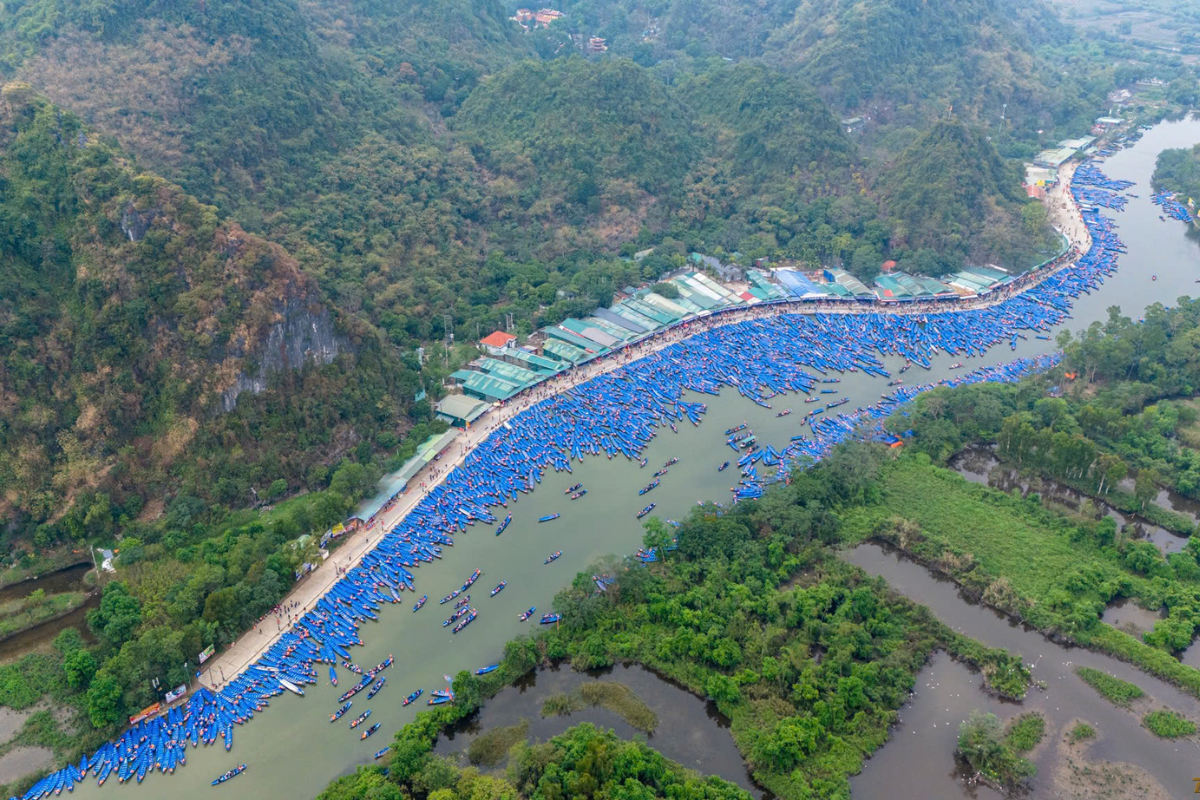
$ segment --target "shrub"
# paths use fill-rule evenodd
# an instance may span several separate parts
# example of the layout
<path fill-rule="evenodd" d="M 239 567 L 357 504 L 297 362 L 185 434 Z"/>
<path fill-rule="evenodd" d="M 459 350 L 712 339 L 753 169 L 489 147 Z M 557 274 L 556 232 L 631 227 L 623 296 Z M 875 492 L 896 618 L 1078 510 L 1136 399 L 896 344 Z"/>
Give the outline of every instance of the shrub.
<path fill-rule="evenodd" d="M 1096 733 L 1095 729 L 1091 726 L 1085 723 L 1077 723 L 1072 729 L 1069 734 L 1070 741 L 1074 743 L 1095 737 Z"/>
<path fill-rule="evenodd" d="M 1143 717 L 1143 724 L 1153 733 L 1161 738 L 1178 738 L 1193 735 L 1197 729 L 1195 723 L 1172 711 L 1161 709 L 1150 712 Z"/>
<path fill-rule="evenodd" d="M 1082 680 L 1111 702 L 1121 706 L 1128 706 L 1132 700 L 1138 699 L 1144 696 L 1143 690 L 1136 685 L 1113 677 L 1098 670 L 1086 667 L 1077 667 L 1076 672 Z"/>

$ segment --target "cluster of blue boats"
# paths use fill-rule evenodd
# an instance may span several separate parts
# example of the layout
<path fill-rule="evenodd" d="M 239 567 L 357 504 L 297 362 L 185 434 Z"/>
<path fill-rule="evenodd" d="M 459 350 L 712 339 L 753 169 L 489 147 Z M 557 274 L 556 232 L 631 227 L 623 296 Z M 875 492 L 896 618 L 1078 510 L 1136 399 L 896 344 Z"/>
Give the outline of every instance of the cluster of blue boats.
<path fill-rule="evenodd" d="M 685 423 L 699 425 L 707 406 L 684 399 L 686 392 L 714 395 L 729 387 L 767 409 L 773 397 L 787 393 L 811 394 L 819 382 L 835 380 L 830 373 L 861 372 L 888 378 L 880 357 L 894 354 L 927 369 L 937 354 L 980 356 L 990 347 L 1045 332 L 1068 318 L 1073 299 L 1098 287 L 1116 268 L 1123 245 L 1094 203 L 1083 202 L 1093 190 L 1120 192 L 1128 185 L 1107 179 L 1094 164 L 1084 164 L 1072 185 L 1094 244 L 1073 266 L 1051 274 L 1035 286 L 986 308 L 915 314 L 798 314 L 742 321 L 699 333 L 557 395 L 540 400 L 490 435 L 436 486 L 264 654 L 218 692 L 201 687 L 182 704 L 136 725 L 92 755 L 47 777 L 23 794 L 20 800 L 33 800 L 68 789 L 90 772 L 102 783 L 115 772 L 119 781 L 140 780 L 153 771 L 170 772 L 185 762 L 185 746 L 221 742 L 230 749 L 235 726 L 243 725 L 285 689 L 302 696 L 304 685 L 317 682 L 317 664 L 335 665 L 361 643 L 360 625 L 376 618 L 384 603 L 401 603 L 401 592 L 414 590 L 415 570 L 440 558 L 457 533 L 498 522 L 490 509 L 505 508 L 536 488 L 548 469 L 568 472 L 586 455 L 622 456 L 645 466 L 644 449 L 658 433 Z M 779 479 L 789 467 L 821 458 L 835 445 L 874 430 L 899 406 L 931 386 L 897 386 L 875 406 L 838 414 L 809 415 L 810 431 L 782 447 L 734 447 L 743 477 L 734 491 L 734 501 L 760 496 L 767 482 Z M 966 373 L 942 384 L 1013 380 L 1054 363 L 1054 355 Z M 374 683 L 380 665 L 340 699 L 342 703 Z M 539 622 L 553 625 L 559 615 L 547 613 Z M 509 514 L 496 530 L 497 535 L 512 521 Z M 454 630 L 475 618 L 470 610 Z M 478 571 L 459 591 L 465 591 L 479 575 Z M 638 518 L 654 510 L 650 503 Z M 657 558 L 651 550 L 642 560 Z"/>
<path fill-rule="evenodd" d="M 1192 215 L 1188 207 L 1178 200 L 1174 193 L 1167 191 L 1162 191 L 1151 196 L 1151 201 L 1156 205 L 1160 206 L 1166 216 L 1179 221 L 1188 222 L 1192 221 Z"/>

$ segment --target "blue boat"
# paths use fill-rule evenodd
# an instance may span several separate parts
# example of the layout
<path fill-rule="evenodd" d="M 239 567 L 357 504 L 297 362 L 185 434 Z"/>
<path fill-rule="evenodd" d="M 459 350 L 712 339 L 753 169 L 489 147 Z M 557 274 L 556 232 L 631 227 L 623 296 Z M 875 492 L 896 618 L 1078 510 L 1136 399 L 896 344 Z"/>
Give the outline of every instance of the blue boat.
<path fill-rule="evenodd" d="M 420 697 L 423 692 L 423 689 L 418 689 L 408 695 L 403 701 L 402 705 L 406 706 L 410 704 Z"/>
<path fill-rule="evenodd" d="M 247 768 L 247 764 L 243 764 L 230 770 L 218 778 L 212 781 L 212 786 L 217 786 L 243 773 Z"/>
<path fill-rule="evenodd" d="M 381 676 L 372 687 L 368 694 L 368 699 L 373 698 L 384 686 L 386 682 L 386 677 Z"/>
<path fill-rule="evenodd" d="M 497 529 L 496 528 L 495 535 L 497 536 L 501 535 L 507 527 L 508 527 L 512 520 L 512 515 L 508 514 Z"/>
<path fill-rule="evenodd" d="M 391 747 L 390 745 L 385 747 L 378 751 L 374 755 L 374 759 L 379 759 L 390 751 Z"/>
<path fill-rule="evenodd" d="M 553 514 L 544 516 L 539 518 L 537 522 L 541 523 L 552 521 L 557 519 L 561 516 L 558 512 Z"/>
<path fill-rule="evenodd" d="M 652 503 L 647 506 L 637 513 L 637 518 L 640 519 L 644 517 L 653 511 L 656 506 L 656 503 Z"/>
<path fill-rule="evenodd" d="M 722 465 L 719 466 L 717 471 L 720 472 L 724 471 L 728 467 L 730 462 L 729 461 L 725 461 Z"/>
<path fill-rule="evenodd" d="M 507 585 L 507 581 L 505 580 L 500 583 L 491 591 L 490 596 L 494 597 L 502 591 Z"/>
<path fill-rule="evenodd" d="M 554 561 L 558 559 L 562 554 L 562 550 L 553 552 L 544 562 L 544 564 L 549 564 Z"/>
<path fill-rule="evenodd" d="M 413 612 L 420 610 L 425 604 L 428 600 L 428 595 L 423 595 L 416 603 L 413 608 Z"/>
<path fill-rule="evenodd" d="M 330 722 L 334 722 L 341 718 L 351 707 L 353 705 L 352 701 L 345 703 L 338 711 L 331 715 Z"/>
<path fill-rule="evenodd" d="M 338 680 L 335 668 L 331 666 L 328 671 L 331 685 L 335 687 L 338 685 Z"/>
<path fill-rule="evenodd" d="M 381 726 L 381 723 L 375 723 L 361 734 L 360 740 L 365 740 L 369 738 L 376 733 Z"/>
<path fill-rule="evenodd" d="M 477 669 L 475 672 L 476 675 L 485 675 L 497 670 L 499 668 L 499 664 L 495 664 Z"/>
<path fill-rule="evenodd" d="M 541 625 L 557 623 L 561 618 L 561 615 L 556 613 L 550 613 L 542 616 L 539 621 Z"/>
<path fill-rule="evenodd" d="M 531 607 L 531 608 L 519 615 L 519 620 L 524 621 L 530 618 L 536 611 L 536 607 Z"/>

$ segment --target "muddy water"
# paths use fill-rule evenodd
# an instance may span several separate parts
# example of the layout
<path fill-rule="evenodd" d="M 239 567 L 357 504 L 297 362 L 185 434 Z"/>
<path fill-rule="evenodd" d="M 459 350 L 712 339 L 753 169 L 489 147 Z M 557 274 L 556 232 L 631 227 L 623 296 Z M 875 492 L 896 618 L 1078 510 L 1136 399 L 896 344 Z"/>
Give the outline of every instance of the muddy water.
<path fill-rule="evenodd" d="M 83 581 L 85 575 L 92 570 L 91 562 L 68 567 L 58 571 L 0 588 L 0 603 L 26 597 L 36 590 L 41 589 L 46 595 L 71 591 L 86 591 Z"/>
<path fill-rule="evenodd" d="M 1024 478 L 1013 468 L 1000 463 L 990 448 L 973 444 L 950 459 L 948 466 L 970 481 L 1008 493 L 1018 490 L 1023 497 L 1035 490 L 1046 502 L 1080 512 L 1086 502 L 1115 521 L 1118 531 L 1134 538 L 1149 540 L 1165 554 L 1180 552 L 1187 544 L 1189 536 L 1171 532 L 1144 519 L 1124 512 L 1108 504 L 1045 477 L 1036 478 L 1036 485 Z M 1187 500 L 1175 495 L 1180 500 Z"/>
<path fill-rule="evenodd" d="M 88 597 L 81 607 L 62 617 L 22 632 L 0 642 L 0 663 L 14 662 L 30 652 L 46 652 L 50 650 L 54 639 L 65 629 L 72 628 L 79 630 L 85 641 L 94 641 L 86 624 L 86 613 L 91 609 L 99 606 L 101 594 L 97 593 Z"/>
<path fill-rule="evenodd" d="M 912 698 L 900 711 L 898 722 L 892 727 L 890 742 L 868 760 L 861 774 L 851 779 L 852 793 L 858 798 L 925 798 L 929 800 L 957 800 L 964 797 L 985 800 L 1003 798 L 1002 794 L 985 786 L 972 786 L 954 759 L 959 724 L 967 719 L 973 709 L 981 709 L 1004 718 L 1014 714 L 1015 704 L 1001 702 L 987 695 L 982 688 L 982 676 L 940 651 L 918 675 Z"/>
<path fill-rule="evenodd" d="M 1157 702 L 1200 720 L 1200 701 L 1126 663 L 1082 649 L 1062 647 L 988 609 L 964 600 L 953 582 L 932 576 L 925 568 L 873 543 L 866 543 L 844 554 L 847 559 L 872 575 L 884 578 L 898 593 L 931 609 L 936 617 L 954 629 L 989 645 L 1022 655 L 1031 668 L 1034 680 L 1045 684 L 1045 691 L 1036 689 L 1012 712 L 1039 711 L 1047 717 L 1047 740 L 1055 744 L 1063 726 L 1076 717 L 1087 721 L 1098 730 L 1098 738 L 1088 751 L 1089 758 L 1129 762 L 1146 769 L 1175 797 L 1190 792 L 1200 748 L 1194 742 L 1174 743 L 1158 740 L 1141 727 L 1137 715 L 1113 706 L 1080 680 L 1073 670 L 1077 666 L 1089 666 L 1139 685 Z M 947 797 L 970 796 L 955 775 L 946 771 L 944 745 L 931 741 L 929 748 L 915 748 L 905 763 L 908 770 L 931 777 L 930 786 Z M 888 770 L 882 758 L 872 759 L 856 782 L 874 779 L 875 770 L 885 771 L 888 780 L 899 779 L 895 770 Z M 1040 751 L 1035 761 L 1041 775 L 1051 775 L 1056 749 L 1050 745 Z M 1050 797 L 1049 786 L 1034 784 L 1034 796 Z M 962 710 L 947 703 L 947 720 Z M 935 709 L 943 702 L 936 691 L 929 701 Z M 974 707 L 986 707 L 986 701 L 980 696 Z M 893 734 L 898 739 L 905 734 L 902 725 Z M 878 796 L 865 791 L 863 797 Z M 918 694 L 918 705 L 925 700 Z"/>
<path fill-rule="evenodd" d="M 1159 620 L 1165 617 L 1165 609 L 1155 610 L 1144 609 L 1129 598 L 1123 598 L 1108 605 L 1101 617 L 1102 622 L 1117 628 L 1139 638 L 1141 634 L 1152 629 Z"/>
<path fill-rule="evenodd" d="M 630 553 L 640 545 L 641 531 L 633 514 L 648 501 L 635 494 L 653 469 L 641 470 L 624 459 L 592 458 L 569 474 L 550 475 L 536 492 L 512 506 L 515 522 L 501 538 L 478 526 L 459 540 L 443 560 L 416 573 L 418 591 L 437 598 L 457 586 L 478 565 L 486 570 L 486 581 L 510 580 L 508 588 L 498 597 L 477 602 L 481 617 L 458 637 L 441 628 L 438 608 L 428 607 L 415 616 L 405 608 L 385 609 L 377 623 L 368 623 L 362 633 L 366 646 L 353 654 L 360 663 L 376 663 L 393 652 L 398 660 L 386 690 L 371 702 L 385 738 L 414 717 L 416 707 L 401 708 L 399 700 L 413 688 L 442 686 L 441 674 L 495 662 L 505 641 L 528 628 L 516 620 L 517 613 L 532 604 L 547 609 L 554 594 L 595 556 Z M 141 798 L 211 798 L 210 779 L 240 762 L 252 767 L 239 781 L 238 791 L 249 797 L 313 797 L 332 778 L 370 760 L 375 749 L 327 723 L 339 692 L 326 685 L 310 689 L 306 698 L 281 697 L 249 725 L 236 729 L 234 752 L 212 747 L 189 750 L 188 767 L 169 777 L 154 775 L 138 788 L 108 788 L 107 796 L 136 791 Z M 1117 218 L 1129 249 L 1120 269 L 1100 290 L 1080 298 L 1067 325 L 1074 332 L 1107 318 L 1107 307 L 1118 304 L 1135 319 L 1148 304 L 1197 293 L 1200 264 L 1196 243 L 1182 236 L 1183 225 L 1158 221 L 1158 209 L 1149 203 L 1149 180 L 1157 153 L 1167 147 L 1189 146 L 1200 140 L 1200 122 L 1188 121 L 1159 125 L 1131 149 L 1114 156 L 1104 168 L 1114 177 L 1138 181 L 1137 195 Z M 654 466 L 675 455 L 681 459 L 651 496 L 661 517 L 680 519 L 698 499 L 727 501 L 734 476 L 715 469 L 732 455 L 721 432 L 747 419 L 762 439 L 780 446 L 801 431 L 797 421 L 804 408 L 801 398 L 776 398 L 774 410 L 763 409 L 728 391 L 719 398 L 704 397 L 710 410 L 701 428 L 682 427 L 679 434 L 660 434 L 646 455 Z M 1052 350 L 1053 342 L 1030 338 L 1014 350 L 1001 346 L 965 362 L 968 370 Z M 887 382 L 854 373 L 838 386 L 851 408 L 876 402 Z M 913 370 L 905 374 L 906 382 L 934 381 L 959 374 L 948 369 L 954 358 L 942 354 L 929 371 Z M 561 495 L 565 488 L 577 481 L 585 482 L 590 494 L 574 504 Z M 945 772 L 940 749 L 936 761 L 912 765 L 933 776 Z M 1144 736 L 1135 723 L 1103 734 L 1125 733 L 1132 742 Z M 92 781 L 75 790 L 76 797 L 102 796 Z M 533 524 L 538 516 L 560 512 L 564 517 L 546 525 Z M 543 567 L 544 555 L 560 548 L 564 554 L 557 563 Z M 790 404 L 797 414 L 780 419 L 773 415 Z M 893 359 L 886 364 L 894 373 L 900 362 Z M 1051 680 L 1050 696 L 1060 691 Z M 1175 774 L 1169 767 L 1154 774 Z"/>
<path fill-rule="evenodd" d="M 728 721 L 714 706 L 640 666 L 617 665 L 610 670 L 585 674 L 565 668 L 539 670 L 518 686 L 505 689 L 487 703 L 475 717 L 453 734 L 440 740 L 435 752 L 442 755 L 465 752 L 475 738 L 493 728 L 515 724 L 522 718 L 530 720 L 529 741 L 545 741 L 577 724 L 589 722 L 601 728 L 611 728 L 624 739 L 644 738 L 648 745 L 672 760 L 704 774 L 713 774 L 735 783 L 761 798 L 764 794 L 753 782 L 728 730 Z M 631 726 L 615 713 L 599 707 L 564 716 L 540 717 L 542 703 L 552 695 L 570 692 L 584 683 L 593 681 L 614 681 L 626 685 L 658 715 L 659 725 L 649 737 Z"/>

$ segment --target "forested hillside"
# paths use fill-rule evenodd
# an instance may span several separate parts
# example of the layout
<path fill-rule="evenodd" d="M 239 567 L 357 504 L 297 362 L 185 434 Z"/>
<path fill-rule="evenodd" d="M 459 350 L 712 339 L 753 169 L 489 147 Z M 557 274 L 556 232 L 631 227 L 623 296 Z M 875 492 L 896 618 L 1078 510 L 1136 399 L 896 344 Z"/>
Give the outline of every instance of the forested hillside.
<path fill-rule="evenodd" d="M 277 480 L 292 490 L 302 488 L 314 464 L 333 464 L 362 441 L 369 460 L 376 432 L 388 431 L 392 441 L 406 429 L 402 402 L 417 382 L 400 361 L 384 352 L 371 332 L 338 314 L 286 251 L 239 228 L 162 178 L 134 171 L 121 153 L 85 129 L 75 117 L 10 84 L 0 105 L 0 160 L 4 270 L 0 275 L 0 333 L 4 356 L 1 366 L 0 489 L 4 514 L 11 522 L 37 528 L 39 542 L 109 535 L 147 511 L 154 517 L 166 497 L 178 489 L 219 506 L 242 507 Z"/>
<path fill-rule="evenodd" d="M 880 189 L 888 215 L 894 222 L 894 245 L 902 242 L 915 252 L 912 259 L 920 272 L 935 273 L 956 269 L 965 261 L 1032 265 L 1039 254 L 1053 247 L 1055 242 L 1046 234 L 1044 209 L 1040 203 L 1029 203 L 1020 188 L 1019 167 L 1003 160 L 982 132 L 969 130 L 958 122 L 939 122 L 906 149 L 880 178 Z M 936 253 L 937 268 L 926 263 Z"/>
<path fill-rule="evenodd" d="M 1084 124 L 1103 99 L 1103 88 L 1086 69 L 1065 75 L 1056 63 L 1071 35 L 1048 5 L 1040 0 L 876 0 L 852 3 L 841 0 L 767 0 L 755 3 L 729 3 L 716 0 L 565 0 L 561 6 L 571 14 L 570 25 L 609 38 L 613 51 L 647 64 L 663 61 L 673 65 L 718 57 L 739 60 L 753 57 L 810 81 L 839 113 L 864 113 L 880 123 L 919 126 L 935 116 L 951 112 L 970 122 L 1003 128 L 1002 118 L 1019 138 L 1036 139 L 1038 129 Z"/>

